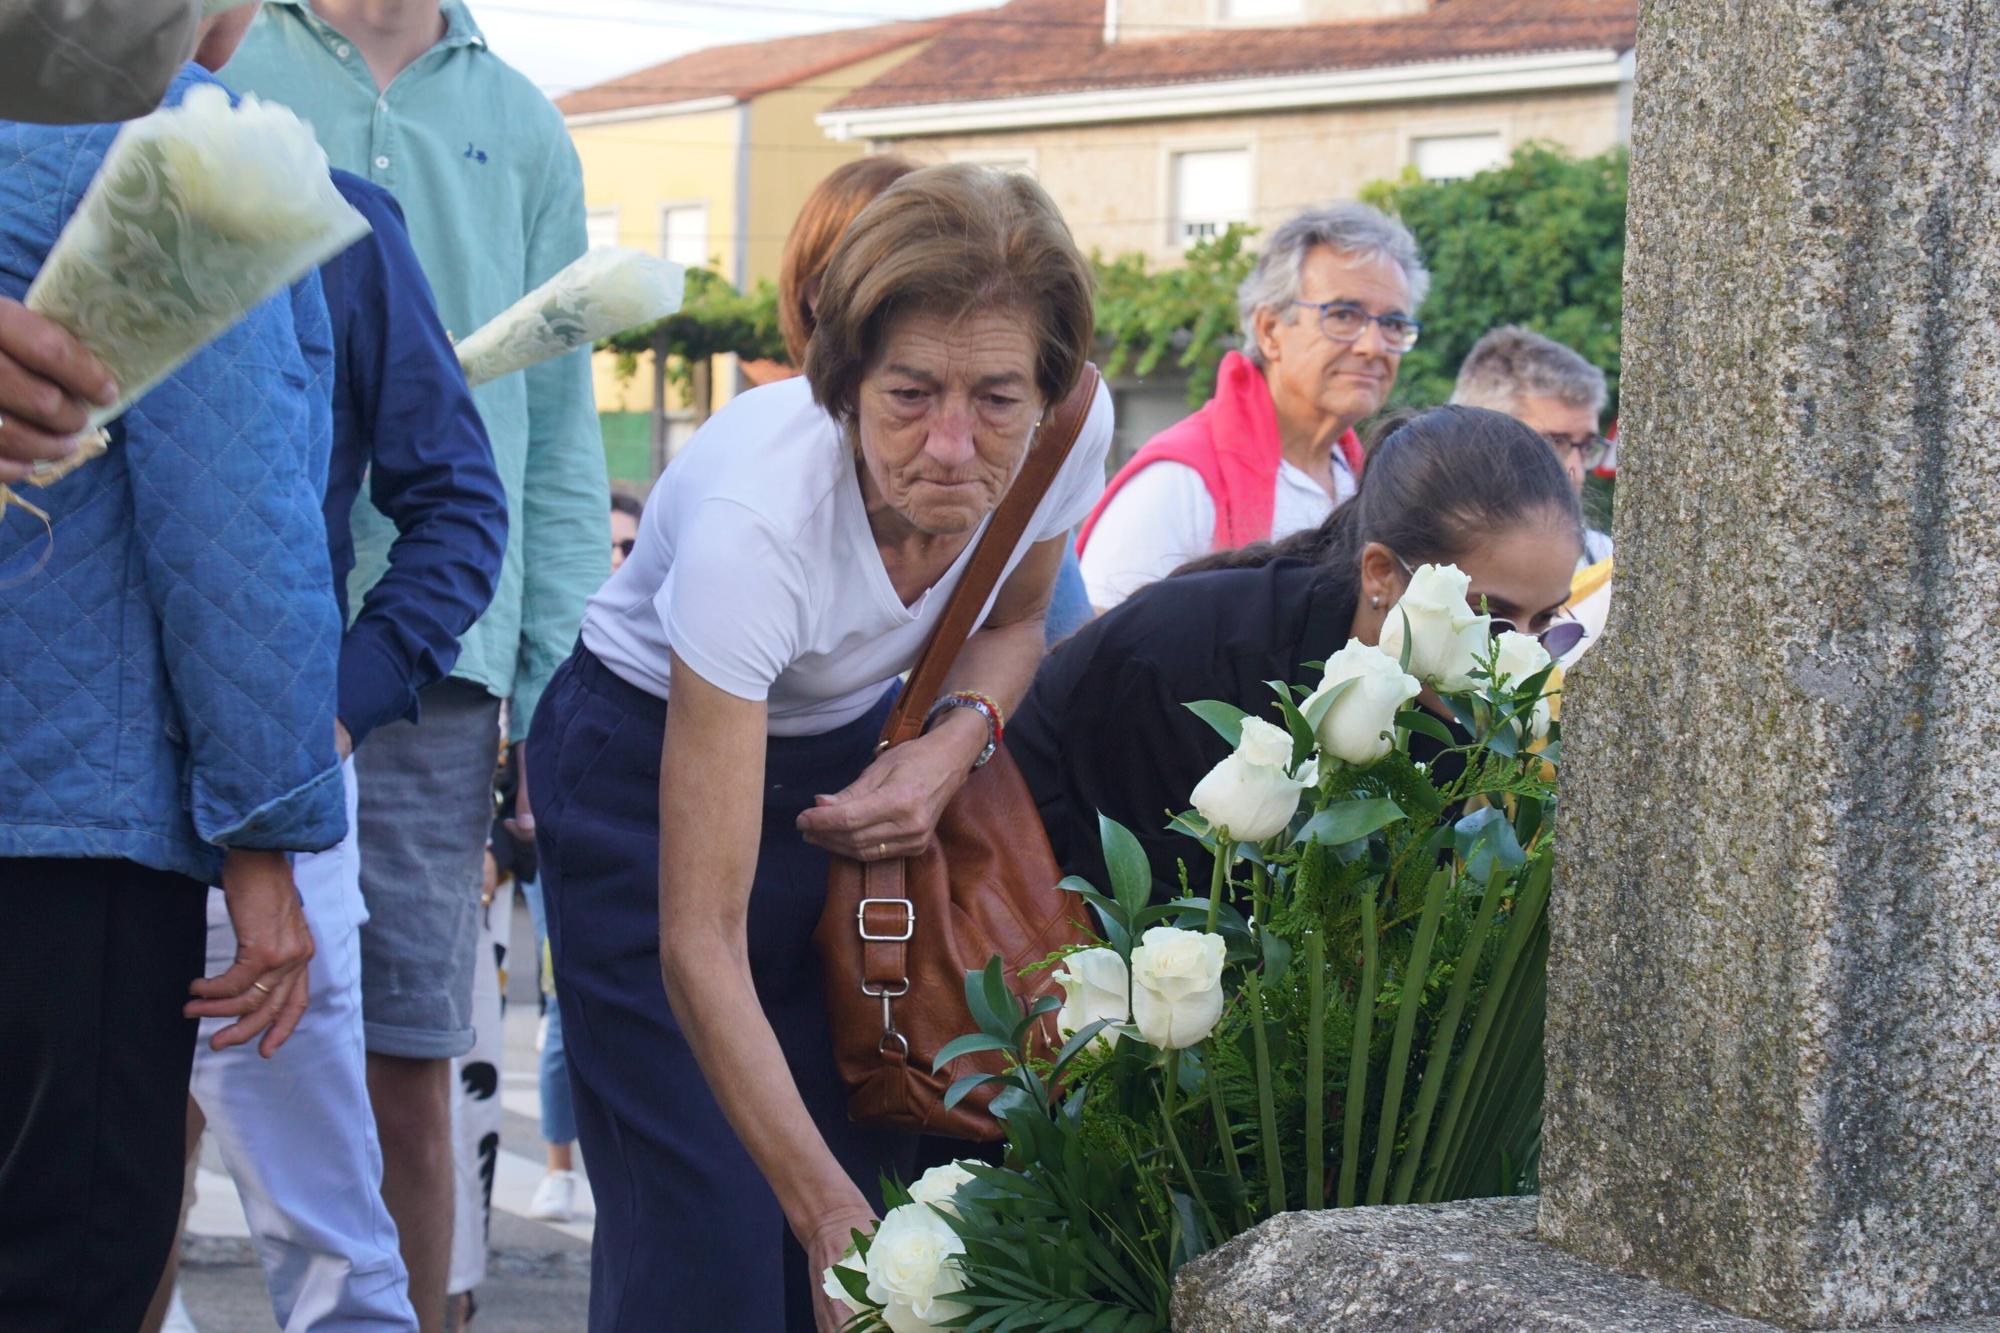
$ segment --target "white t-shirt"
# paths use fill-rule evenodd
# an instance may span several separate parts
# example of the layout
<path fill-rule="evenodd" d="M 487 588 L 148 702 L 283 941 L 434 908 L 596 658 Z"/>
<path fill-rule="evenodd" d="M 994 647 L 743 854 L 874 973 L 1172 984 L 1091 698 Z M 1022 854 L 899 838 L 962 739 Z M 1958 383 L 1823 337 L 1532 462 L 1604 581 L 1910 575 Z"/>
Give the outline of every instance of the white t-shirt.
<path fill-rule="evenodd" d="M 907 608 L 895 593 L 870 529 L 854 458 L 836 422 L 813 403 L 806 379 L 794 378 L 741 394 L 710 419 L 669 466 L 647 500 L 633 552 L 585 610 L 581 640 L 615 675 L 662 699 L 670 690 L 669 647 L 703 678 L 734 696 L 768 704 L 770 734 L 785 736 L 830 732 L 865 714 L 891 680 L 914 665 L 991 516 L 938 583 Z M 1102 491 L 1112 420 L 1109 395 L 1102 388 L 1089 419 L 1004 569 L 1002 584 L 1034 543 L 1063 536 L 1087 515 Z"/>
<path fill-rule="evenodd" d="M 1092 606 L 1106 611 L 1133 593 L 1212 549 L 1216 516 L 1214 503 L 1199 472 L 1183 463 L 1162 461 L 1143 468 L 1122 486 L 1093 527 L 1080 564 Z M 1271 536 L 1274 540 L 1323 523 L 1336 504 L 1354 495 L 1358 485 L 1344 458 L 1336 450 L 1332 463 L 1334 496 L 1293 463 L 1282 460 L 1276 483 Z"/>

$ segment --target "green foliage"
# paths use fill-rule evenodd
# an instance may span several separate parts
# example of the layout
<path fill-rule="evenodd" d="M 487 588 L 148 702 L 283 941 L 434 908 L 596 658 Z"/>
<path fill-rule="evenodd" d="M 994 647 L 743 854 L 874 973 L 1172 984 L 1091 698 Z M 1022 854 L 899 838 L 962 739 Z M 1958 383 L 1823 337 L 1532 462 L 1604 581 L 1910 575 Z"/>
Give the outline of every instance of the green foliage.
<path fill-rule="evenodd" d="M 629 376 L 635 371 L 638 356 L 663 344 L 668 358 L 668 379 L 686 390 L 691 366 L 714 356 L 734 353 L 747 359 L 785 359 L 786 351 L 777 318 L 777 289 L 769 280 L 760 281 L 749 293 L 739 292 L 733 284 L 711 270 L 697 267 L 688 269 L 682 308 L 658 321 L 629 330 L 600 342 L 597 349 L 618 353 L 620 374 Z"/>
<path fill-rule="evenodd" d="M 1190 249 L 1180 267 L 1156 271 L 1144 254 L 1128 254 L 1109 261 L 1093 256 L 1098 278 L 1097 325 L 1099 337 L 1111 345 L 1104 369 L 1109 376 L 1127 372 L 1146 377 L 1163 363 L 1189 371 L 1188 404 L 1197 408 L 1212 395 L 1220 360 L 1238 341 L 1236 290 L 1254 265 L 1255 255 L 1248 245 L 1253 230 L 1233 225 L 1220 236 L 1202 241 Z"/>
<path fill-rule="evenodd" d="M 1393 403 L 1431 405 L 1448 399 L 1460 363 L 1480 335 L 1499 324 L 1523 324 L 1577 350 L 1606 373 L 1615 414 L 1618 382 L 1628 155 L 1623 149 L 1579 160 L 1545 144 L 1527 144 L 1504 165 L 1463 180 L 1426 182 L 1411 170 L 1398 180 L 1374 184 L 1363 191 L 1363 199 L 1398 216 L 1415 234 L 1433 276 L 1432 294 L 1422 310 L 1423 340 L 1404 359 Z"/>

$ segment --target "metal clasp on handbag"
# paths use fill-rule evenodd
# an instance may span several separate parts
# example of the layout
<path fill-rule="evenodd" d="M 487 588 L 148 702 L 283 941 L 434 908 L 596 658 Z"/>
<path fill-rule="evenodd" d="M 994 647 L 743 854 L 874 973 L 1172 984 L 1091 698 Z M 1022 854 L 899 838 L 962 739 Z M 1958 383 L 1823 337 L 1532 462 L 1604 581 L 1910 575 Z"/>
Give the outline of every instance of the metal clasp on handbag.
<path fill-rule="evenodd" d="M 857 920 L 861 940 L 874 942 L 903 942 L 914 938 L 914 904 L 907 898 L 864 897 L 860 900 L 857 910 Z M 903 909 L 904 918 L 900 933 L 883 934 L 871 932 L 867 915 L 870 904 L 892 904 Z"/>
<path fill-rule="evenodd" d="M 892 1009 L 892 1000 L 907 994 L 910 989 L 910 981 L 906 975 L 894 990 L 888 984 L 873 987 L 865 979 L 859 986 L 864 995 L 881 999 L 883 1032 L 878 1042 L 878 1053 L 886 1053 L 892 1040 L 900 1049 L 901 1055 L 906 1058 L 910 1052 L 909 1042 L 895 1027 Z"/>

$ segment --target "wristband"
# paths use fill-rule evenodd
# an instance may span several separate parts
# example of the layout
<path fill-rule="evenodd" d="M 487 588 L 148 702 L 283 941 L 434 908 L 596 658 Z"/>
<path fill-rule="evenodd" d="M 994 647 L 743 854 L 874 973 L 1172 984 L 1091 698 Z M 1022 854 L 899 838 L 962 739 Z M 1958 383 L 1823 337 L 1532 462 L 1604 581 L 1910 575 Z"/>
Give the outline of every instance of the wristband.
<path fill-rule="evenodd" d="M 925 730 L 943 713 L 953 708 L 965 708 L 979 713 L 988 723 L 990 738 L 971 766 L 975 771 L 989 761 L 1001 742 L 1004 731 L 1004 713 L 997 701 L 979 691 L 959 690 L 941 696 L 933 705 L 926 717 Z"/>

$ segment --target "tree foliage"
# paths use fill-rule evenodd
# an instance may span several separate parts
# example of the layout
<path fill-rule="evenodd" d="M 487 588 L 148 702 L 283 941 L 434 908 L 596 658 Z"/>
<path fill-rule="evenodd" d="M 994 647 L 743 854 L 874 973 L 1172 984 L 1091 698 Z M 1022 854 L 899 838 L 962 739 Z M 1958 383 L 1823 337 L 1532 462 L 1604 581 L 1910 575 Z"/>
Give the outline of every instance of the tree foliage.
<path fill-rule="evenodd" d="M 1255 254 L 1249 243 L 1253 230 L 1235 226 L 1190 248 L 1181 267 L 1156 270 L 1144 254 L 1128 254 L 1109 261 L 1093 256 L 1098 281 L 1097 328 L 1100 340 L 1110 344 L 1104 369 L 1107 374 L 1151 375 L 1162 363 L 1189 371 L 1188 402 L 1197 407 L 1212 395 L 1219 363 L 1226 352 L 1239 343 L 1236 290 L 1254 266 Z"/>
<path fill-rule="evenodd" d="M 1522 324 L 1573 348 L 1605 372 L 1615 413 L 1619 368 L 1628 153 L 1623 149 L 1580 160 L 1544 144 L 1528 144 L 1501 167 L 1458 181 L 1424 182 L 1413 173 L 1364 189 L 1363 199 L 1400 217 L 1414 233 L 1433 275 L 1432 292 L 1422 311 L 1423 339 L 1403 360 L 1394 402 L 1432 405 L 1449 397 L 1459 364 L 1480 335 L 1499 324 Z"/>
<path fill-rule="evenodd" d="M 639 355 L 664 344 L 669 379 L 685 389 L 690 366 L 711 357 L 733 353 L 749 359 L 785 359 L 786 351 L 777 318 L 777 290 L 769 280 L 761 280 L 746 294 L 712 270 L 697 267 L 688 269 L 682 308 L 658 321 L 635 328 L 602 341 L 598 348 L 619 354 L 621 374 L 632 374 Z"/>

